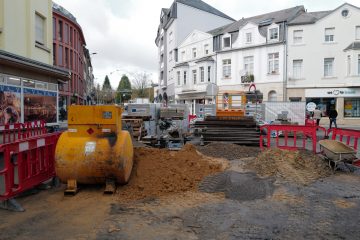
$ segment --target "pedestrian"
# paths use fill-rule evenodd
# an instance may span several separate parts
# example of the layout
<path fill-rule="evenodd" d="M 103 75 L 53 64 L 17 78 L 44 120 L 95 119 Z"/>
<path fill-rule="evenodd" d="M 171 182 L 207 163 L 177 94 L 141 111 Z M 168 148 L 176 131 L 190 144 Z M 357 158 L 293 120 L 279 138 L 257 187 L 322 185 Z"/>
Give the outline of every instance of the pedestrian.
<path fill-rule="evenodd" d="M 322 111 L 318 108 L 320 107 L 316 107 L 313 113 L 313 118 L 316 119 L 316 124 L 318 127 L 322 116 Z"/>
<path fill-rule="evenodd" d="M 330 122 L 330 128 L 329 126 L 330 130 L 332 126 L 332 123 L 334 123 L 336 129 L 337 127 L 336 119 L 338 115 L 338 114 L 335 108 L 333 107 L 330 108 L 329 116 Z"/>

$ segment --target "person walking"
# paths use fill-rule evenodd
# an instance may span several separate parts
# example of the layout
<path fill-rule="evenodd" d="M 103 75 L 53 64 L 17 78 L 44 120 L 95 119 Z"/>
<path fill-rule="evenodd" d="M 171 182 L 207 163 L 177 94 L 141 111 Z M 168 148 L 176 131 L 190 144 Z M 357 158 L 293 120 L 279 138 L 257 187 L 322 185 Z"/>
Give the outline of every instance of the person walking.
<path fill-rule="evenodd" d="M 330 128 L 329 126 L 330 130 L 332 126 L 332 123 L 334 123 L 336 129 L 337 127 L 336 119 L 338 115 L 338 114 L 335 108 L 333 107 L 330 108 L 329 116 L 330 122 Z"/>
<path fill-rule="evenodd" d="M 316 119 L 316 124 L 318 127 L 322 116 L 322 111 L 318 108 L 320 107 L 316 107 L 313 113 L 313 118 Z"/>

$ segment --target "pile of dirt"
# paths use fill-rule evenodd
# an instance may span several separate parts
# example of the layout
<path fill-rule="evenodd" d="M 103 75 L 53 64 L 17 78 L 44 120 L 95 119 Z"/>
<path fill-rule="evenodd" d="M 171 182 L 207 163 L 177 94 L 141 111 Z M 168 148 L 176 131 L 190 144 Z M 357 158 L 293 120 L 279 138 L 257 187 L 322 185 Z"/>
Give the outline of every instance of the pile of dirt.
<path fill-rule="evenodd" d="M 203 156 L 197 153 L 196 148 L 192 145 L 186 144 L 183 149 L 177 152 L 165 149 L 147 148 L 135 148 L 134 157 L 134 167 L 132 175 L 128 184 L 119 189 L 120 201 L 137 200 L 148 198 L 154 198 L 170 194 L 196 190 L 200 181 L 206 176 L 222 171 L 227 167 L 227 163 L 224 161 Z"/>
<path fill-rule="evenodd" d="M 260 150 L 258 147 L 243 146 L 230 143 L 222 142 L 217 142 L 215 143 L 211 143 L 205 146 L 197 146 L 198 151 L 208 156 L 219 158 L 225 158 L 229 160 L 233 160 L 238 159 L 249 157 L 255 157 L 259 154 Z"/>
<path fill-rule="evenodd" d="M 254 170 L 261 176 L 273 176 L 280 177 L 286 181 L 292 182 L 300 184 L 306 185 L 317 180 L 321 178 L 326 177 L 332 174 L 332 172 L 327 163 L 322 159 L 316 155 L 311 152 L 303 150 L 297 151 L 293 151 L 277 149 L 270 149 L 261 153 L 258 157 L 253 160 L 246 163 L 245 167 L 249 169 Z"/>

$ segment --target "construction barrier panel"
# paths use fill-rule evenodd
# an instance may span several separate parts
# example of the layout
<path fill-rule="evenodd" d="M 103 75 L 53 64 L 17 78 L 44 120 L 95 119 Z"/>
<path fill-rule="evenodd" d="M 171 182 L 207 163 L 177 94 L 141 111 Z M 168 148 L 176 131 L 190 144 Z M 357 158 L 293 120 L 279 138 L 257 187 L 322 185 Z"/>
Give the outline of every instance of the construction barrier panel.
<path fill-rule="evenodd" d="M 20 140 L 10 143 L 0 145 L 0 201 L 4 201 L 9 199 L 50 179 L 55 176 L 54 157 L 56 144 L 61 132 L 57 132 L 55 133 L 45 134 L 38 136 Z"/>
<path fill-rule="evenodd" d="M 2 135 L 1 142 L 0 141 L 1 144 L 14 142 L 14 141 L 24 139 L 31 137 L 38 136 L 46 133 L 46 128 L 45 121 L 33 121 L 31 122 L 20 123 L 10 124 L 0 125 L 0 135 Z"/>
<path fill-rule="evenodd" d="M 338 140 L 353 148 L 356 150 L 358 149 L 358 144 L 360 136 L 360 131 L 358 130 L 349 129 L 335 128 L 330 128 L 332 129 L 328 129 L 327 135 L 330 136 L 331 133 L 331 139 L 334 140 Z"/>
<path fill-rule="evenodd" d="M 325 137 L 326 135 L 326 129 L 322 127 L 315 126 L 295 125 L 270 125 L 264 125 L 260 127 L 261 134 L 260 137 L 260 148 L 264 150 L 264 138 L 266 138 L 266 147 L 268 148 L 273 147 L 290 150 L 306 149 L 310 148 L 316 154 L 317 140 L 317 130 L 323 131 Z M 276 138 L 273 142 L 271 138 Z M 262 134 L 266 133 L 266 135 Z M 275 145 L 271 142 L 275 143 Z"/>

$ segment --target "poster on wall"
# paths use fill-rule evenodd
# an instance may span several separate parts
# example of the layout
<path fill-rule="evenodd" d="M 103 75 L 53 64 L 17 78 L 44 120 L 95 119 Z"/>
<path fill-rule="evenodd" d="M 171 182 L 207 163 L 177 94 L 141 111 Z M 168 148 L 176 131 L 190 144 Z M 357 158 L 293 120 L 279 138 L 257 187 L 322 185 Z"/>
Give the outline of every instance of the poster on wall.
<path fill-rule="evenodd" d="M 0 85 L 0 124 L 8 124 L 17 123 L 21 121 L 21 88 L 17 87 L 10 86 Z"/>
<path fill-rule="evenodd" d="M 57 92 L 52 92 L 40 90 L 30 89 L 24 88 L 24 122 L 31 121 L 43 120 L 47 123 L 53 123 L 57 122 Z"/>

